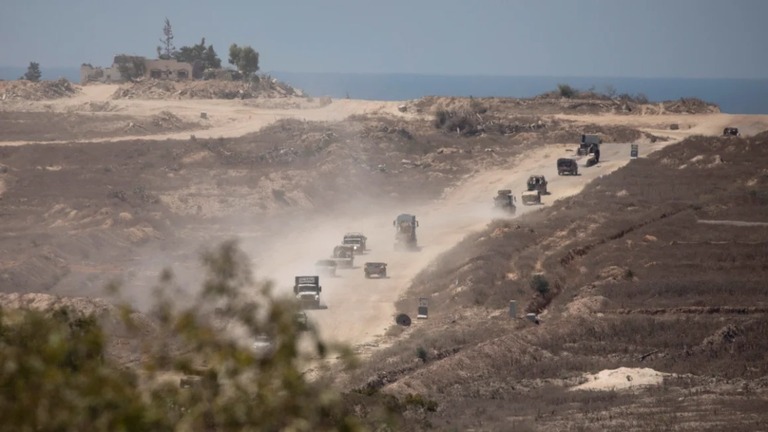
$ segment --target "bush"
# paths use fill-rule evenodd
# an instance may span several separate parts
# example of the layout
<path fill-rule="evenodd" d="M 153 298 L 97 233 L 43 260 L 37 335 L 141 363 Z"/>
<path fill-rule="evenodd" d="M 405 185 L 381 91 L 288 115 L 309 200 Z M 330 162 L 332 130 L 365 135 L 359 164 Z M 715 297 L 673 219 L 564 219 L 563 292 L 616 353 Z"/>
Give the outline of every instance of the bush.
<path fill-rule="evenodd" d="M 152 314 L 158 329 L 146 339 L 140 370 L 125 369 L 105 358 L 105 335 L 96 319 L 61 310 L 51 314 L 29 311 L 0 311 L 0 430 L 160 430 L 220 431 L 225 430 L 358 430 L 358 422 L 342 408 L 339 397 L 321 383 L 309 383 L 303 376 L 300 366 L 312 357 L 327 355 L 328 350 L 313 330 L 301 333 L 296 322 L 294 303 L 272 297 L 270 283 L 255 284 L 247 266 L 248 258 L 231 242 L 203 256 L 207 273 L 200 294 L 188 308 L 178 307 L 162 294 L 158 295 Z M 274 347 L 266 353 L 253 350 L 250 341 L 267 334 Z M 312 339 L 313 352 L 303 354 L 298 345 L 301 334 Z M 127 329 L 135 329 L 138 339 L 141 331 L 126 308 L 123 319 Z M 238 328 L 238 340 L 220 331 L 222 320 L 229 329 Z M 167 271 L 161 279 L 161 288 L 174 286 L 173 276 Z M 185 388 L 162 377 L 181 375 Z"/>
<path fill-rule="evenodd" d="M 540 294 L 540 295 L 545 296 L 548 294 L 550 289 L 548 280 L 542 275 L 537 274 L 532 277 L 529 283 L 531 288 L 532 289 Z"/>
<path fill-rule="evenodd" d="M 578 95 L 578 92 L 579 91 L 567 84 L 557 84 L 559 95 L 564 98 L 572 98 Z"/>
<path fill-rule="evenodd" d="M 428 355 L 427 351 L 424 347 L 420 346 L 417 349 L 417 356 L 421 361 L 426 363 L 428 359 Z"/>

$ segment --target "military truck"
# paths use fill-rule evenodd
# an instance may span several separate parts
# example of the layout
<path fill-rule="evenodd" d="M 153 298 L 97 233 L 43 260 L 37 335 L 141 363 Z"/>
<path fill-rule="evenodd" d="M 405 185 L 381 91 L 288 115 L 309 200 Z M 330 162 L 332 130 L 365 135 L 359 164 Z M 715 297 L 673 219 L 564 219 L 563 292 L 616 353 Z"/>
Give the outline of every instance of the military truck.
<path fill-rule="evenodd" d="M 344 235 L 342 244 L 352 246 L 355 254 L 363 254 L 367 249 L 367 237 L 363 233 L 355 232 L 351 232 Z"/>
<path fill-rule="evenodd" d="M 514 215 L 516 211 L 516 207 L 515 203 L 516 201 L 515 197 L 510 189 L 497 190 L 497 195 L 493 198 L 494 202 L 494 207 L 498 209 L 506 211 Z"/>
<path fill-rule="evenodd" d="M 296 297 L 303 309 L 316 309 L 320 308 L 320 295 L 322 288 L 319 283 L 319 276 L 296 276 L 293 290 Z"/>
<path fill-rule="evenodd" d="M 601 138 L 597 135 L 593 134 L 583 134 L 581 137 L 581 142 L 579 147 L 577 150 L 577 155 L 583 156 L 587 156 L 586 165 L 588 167 L 596 164 L 599 162 L 600 154 L 600 146 L 602 142 Z"/>
<path fill-rule="evenodd" d="M 527 191 L 538 191 L 544 195 L 548 194 L 547 187 L 548 183 L 544 175 L 531 175 L 527 182 Z"/>
<path fill-rule="evenodd" d="M 414 215 L 406 214 L 399 214 L 393 222 L 396 231 L 395 238 L 395 250 L 413 250 L 417 248 L 416 228 L 418 227 L 418 222 Z"/>
<path fill-rule="evenodd" d="M 315 264 L 315 268 L 318 274 L 333 277 L 337 276 L 336 275 L 337 262 L 332 259 L 320 259 Z"/>
<path fill-rule="evenodd" d="M 339 245 L 334 247 L 332 257 L 332 259 L 336 262 L 337 268 L 349 268 L 353 267 L 354 261 L 354 250 L 353 246 L 349 245 Z"/>
<path fill-rule="evenodd" d="M 738 128 L 730 127 L 726 127 L 723 131 L 723 136 L 739 136 L 740 134 Z"/>
<path fill-rule="evenodd" d="M 366 262 L 364 266 L 364 272 L 366 278 L 371 278 L 372 276 L 376 276 L 382 278 L 387 278 L 387 264 L 383 262 Z"/>
<path fill-rule="evenodd" d="M 530 205 L 541 204 L 541 195 L 540 191 L 536 190 L 524 191 L 521 195 L 521 200 L 524 205 Z"/>
<path fill-rule="evenodd" d="M 564 175 L 566 174 L 571 175 L 578 175 L 578 165 L 575 159 L 568 158 L 561 158 L 557 160 L 557 165 L 558 175 Z"/>

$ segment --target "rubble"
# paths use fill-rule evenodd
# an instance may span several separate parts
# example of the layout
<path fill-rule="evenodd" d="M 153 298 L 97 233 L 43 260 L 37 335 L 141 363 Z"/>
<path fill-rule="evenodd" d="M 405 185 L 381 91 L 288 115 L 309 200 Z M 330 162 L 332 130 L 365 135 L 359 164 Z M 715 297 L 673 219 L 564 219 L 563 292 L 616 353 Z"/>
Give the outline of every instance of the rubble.
<path fill-rule="evenodd" d="M 13 100 L 29 100 L 38 101 L 72 97 L 80 90 L 64 78 L 55 81 L 46 81 L 34 82 L 25 80 L 9 81 L 0 81 L 0 101 Z"/>
<path fill-rule="evenodd" d="M 303 92 L 268 76 L 264 76 L 251 83 L 240 81 L 216 80 L 190 81 L 173 81 L 149 79 L 121 85 L 113 95 L 111 99 L 237 99 L 270 98 L 305 97 Z"/>

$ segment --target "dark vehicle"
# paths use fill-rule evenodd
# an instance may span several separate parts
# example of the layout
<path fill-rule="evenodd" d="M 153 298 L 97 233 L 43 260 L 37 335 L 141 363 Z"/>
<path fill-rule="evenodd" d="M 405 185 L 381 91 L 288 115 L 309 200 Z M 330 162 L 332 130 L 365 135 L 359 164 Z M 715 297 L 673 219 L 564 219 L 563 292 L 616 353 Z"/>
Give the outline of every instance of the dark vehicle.
<path fill-rule="evenodd" d="M 414 215 L 406 214 L 401 214 L 393 221 L 393 225 L 396 229 L 395 244 L 395 249 L 400 250 L 404 249 L 413 250 L 417 249 L 417 244 L 416 229 L 418 226 L 418 222 Z"/>
<path fill-rule="evenodd" d="M 494 202 L 494 207 L 498 209 L 504 210 L 514 215 L 516 211 L 516 207 L 515 203 L 516 201 L 515 197 L 510 189 L 505 189 L 503 190 L 498 190 L 497 195 L 493 198 Z"/>
<path fill-rule="evenodd" d="M 740 134 L 738 128 L 729 127 L 725 127 L 723 131 L 723 136 L 740 136 Z"/>
<path fill-rule="evenodd" d="M 352 246 L 355 253 L 360 254 L 367 250 L 367 238 L 364 234 L 357 232 L 353 232 L 351 233 L 347 233 L 344 235 L 342 244 Z"/>
<path fill-rule="evenodd" d="M 320 308 L 320 295 L 322 288 L 319 283 L 319 276 L 296 276 L 293 291 L 302 308 L 309 309 L 316 309 Z"/>
<path fill-rule="evenodd" d="M 376 276 L 382 278 L 387 278 L 387 264 L 382 262 L 366 262 L 364 266 L 364 272 L 366 278 L 371 278 L 372 276 Z"/>
<path fill-rule="evenodd" d="M 577 150 L 577 155 L 584 156 L 588 156 L 586 163 L 586 166 L 591 166 L 597 164 L 600 158 L 600 144 L 602 144 L 602 140 L 598 135 L 590 134 L 583 134 L 581 137 L 581 142 L 579 147 Z"/>
<path fill-rule="evenodd" d="M 564 175 L 566 174 L 571 175 L 578 175 L 578 165 L 575 159 L 568 158 L 561 158 L 557 160 L 557 165 L 558 175 Z"/>
<path fill-rule="evenodd" d="M 531 175 L 527 182 L 527 191 L 538 191 L 544 195 L 548 194 L 547 187 L 548 183 L 544 175 Z"/>
<path fill-rule="evenodd" d="M 336 262 L 337 268 L 352 268 L 354 264 L 354 250 L 353 246 L 349 245 L 339 245 L 334 247 L 333 252 L 332 259 Z"/>

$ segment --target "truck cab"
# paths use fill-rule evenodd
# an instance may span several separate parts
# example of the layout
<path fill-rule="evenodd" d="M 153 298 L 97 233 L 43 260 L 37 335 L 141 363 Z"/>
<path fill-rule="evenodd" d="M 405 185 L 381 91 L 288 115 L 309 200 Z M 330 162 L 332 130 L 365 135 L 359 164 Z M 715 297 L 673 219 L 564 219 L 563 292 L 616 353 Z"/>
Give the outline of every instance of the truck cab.
<path fill-rule="evenodd" d="M 320 295 L 322 288 L 319 283 L 319 276 L 296 276 L 293 291 L 302 308 L 309 309 L 316 309 L 320 307 Z"/>
<path fill-rule="evenodd" d="M 355 253 L 358 254 L 362 254 L 367 248 L 366 242 L 367 238 L 364 234 L 357 232 L 351 232 L 344 235 L 342 244 L 345 245 L 352 246 Z"/>

